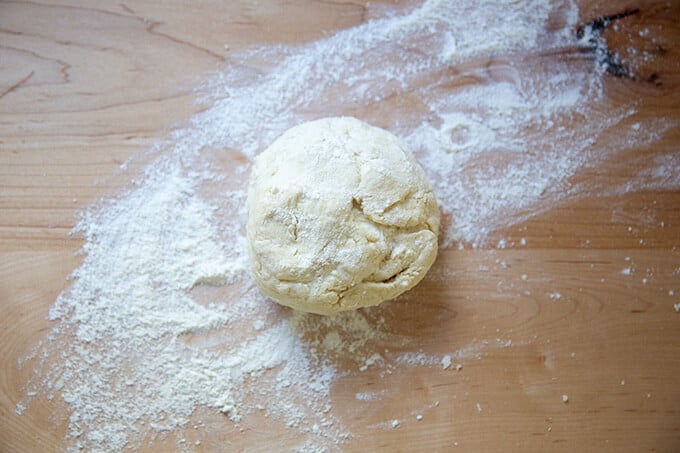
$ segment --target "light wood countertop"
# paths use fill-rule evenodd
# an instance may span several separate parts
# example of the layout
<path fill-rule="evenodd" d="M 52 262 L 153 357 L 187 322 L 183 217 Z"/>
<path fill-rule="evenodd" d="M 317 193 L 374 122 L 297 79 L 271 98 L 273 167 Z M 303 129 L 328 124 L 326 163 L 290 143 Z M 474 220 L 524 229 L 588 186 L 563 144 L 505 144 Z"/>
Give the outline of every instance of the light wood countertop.
<path fill-rule="evenodd" d="M 352 409 L 357 389 L 377 389 L 369 372 L 344 377 L 332 390 L 335 413 L 350 425 L 353 438 L 340 448 L 349 451 L 497 451 L 679 451 L 680 445 L 680 312 L 673 307 L 680 302 L 680 191 L 655 188 L 574 198 L 512 226 L 490 234 L 487 247 L 443 250 L 433 271 L 456 277 L 427 280 L 408 296 L 425 307 L 421 311 L 401 310 L 395 316 L 427 350 L 443 352 L 465 346 L 472 339 L 510 345 L 485 349 L 480 359 L 466 362 L 462 371 L 442 374 L 441 367 L 412 369 L 391 381 L 391 395 L 363 410 Z M 361 3 L 266 0 L 261 2 L 136 0 L 124 3 L 63 0 L 55 2 L 0 1 L 0 345 L 3 363 L 0 372 L 0 451 L 63 451 L 67 426 L 67 406 L 62 400 L 35 399 L 30 410 L 20 416 L 14 414 L 32 370 L 17 365 L 52 328 L 46 314 L 58 295 L 69 286 L 68 276 L 82 263 L 81 239 L 68 237 L 81 209 L 124 188 L 143 160 L 133 160 L 128 172 L 119 171 L 122 163 L 152 146 L 202 108 L 194 103 L 194 89 L 234 53 L 256 44 L 304 43 L 365 21 L 366 8 Z M 604 185 L 620 185 L 661 152 L 680 151 L 680 2 L 598 2 L 580 7 L 582 21 L 637 6 L 642 13 L 620 27 L 642 21 L 670 45 L 651 63 L 642 65 L 634 80 L 603 74 L 606 102 L 612 107 L 636 98 L 636 112 L 631 119 L 665 118 L 671 125 L 657 141 L 586 171 L 585 177 L 599 177 Z M 242 450 L 277 442 L 275 437 L 243 436 L 235 429 L 209 433 L 195 451 Z M 436 410 L 429 410 L 421 422 L 404 423 L 397 430 L 369 428 L 395 414 L 404 414 L 424 401 L 440 401 Z M 607 147 L 614 139 L 604 133 L 593 147 Z M 171 439 L 158 442 L 148 449 L 176 448 Z M 494 246 L 501 237 L 516 244 L 500 250 Z M 611 48 L 618 46 L 616 33 L 607 38 Z M 546 296 L 559 291 L 559 302 Z M 634 275 L 621 274 L 630 266 Z"/>

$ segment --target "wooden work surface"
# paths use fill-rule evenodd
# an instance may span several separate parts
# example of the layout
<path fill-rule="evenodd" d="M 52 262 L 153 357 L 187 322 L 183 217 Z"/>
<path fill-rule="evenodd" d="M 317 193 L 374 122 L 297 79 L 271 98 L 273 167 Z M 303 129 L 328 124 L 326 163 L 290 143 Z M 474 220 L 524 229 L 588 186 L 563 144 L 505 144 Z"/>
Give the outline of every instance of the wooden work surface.
<path fill-rule="evenodd" d="M 464 451 L 679 451 L 680 439 L 680 314 L 672 306 L 680 301 L 680 193 L 660 189 L 571 200 L 491 236 L 489 245 L 501 237 L 516 241 L 525 237 L 526 247 L 443 249 L 436 267 L 456 276 L 450 280 L 432 280 L 414 291 L 428 309 L 406 321 L 426 335 L 432 350 L 450 350 L 472 338 L 499 343 L 512 338 L 512 347 L 491 348 L 456 374 L 442 374 L 440 368 L 419 368 L 395 383 L 399 397 L 387 398 L 361 414 L 344 413 L 345 402 L 353 400 L 356 389 L 372 385 L 364 374 L 345 379 L 333 391 L 334 406 L 343 419 L 352 419 L 353 438 L 343 448 L 347 450 L 448 451 L 457 446 Z M 198 110 L 191 90 L 223 63 L 228 54 L 258 43 L 300 43 L 317 39 L 334 30 L 361 24 L 366 8 L 355 2 L 237 2 L 210 0 L 205 2 L 136 0 L 125 2 L 63 0 L 55 2 L 0 1 L 0 350 L 0 452 L 64 450 L 67 421 L 50 417 L 66 407 L 60 400 L 37 400 L 31 410 L 20 417 L 14 414 L 32 370 L 16 365 L 52 326 L 45 316 L 57 296 L 68 286 L 67 276 L 81 264 L 81 240 L 68 237 L 81 208 L 128 185 L 130 175 L 120 172 L 121 162 L 151 147 Z M 605 93 L 611 103 L 636 97 L 639 118 L 664 117 L 677 123 L 659 140 L 635 153 L 652 158 L 658 150 L 680 146 L 680 51 L 672 46 L 635 80 L 605 75 Z M 658 12 L 646 18 L 665 42 L 680 44 L 679 7 L 621 1 L 582 6 L 583 21 L 631 7 Z M 420 400 L 441 402 L 419 423 L 405 423 L 397 430 L 363 429 Z M 637 159 L 598 168 L 604 178 L 618 183 L 634 173 Z M 231 433 L 214 433 L 196 450 L 217 451 Z M 545 296 L 549 291 L 560 291 L 559 303 Z M 620 270 L 632 266 L 637 275 L 623 275 Z M 233 449 L 255 447 L 236 442 Z"/>

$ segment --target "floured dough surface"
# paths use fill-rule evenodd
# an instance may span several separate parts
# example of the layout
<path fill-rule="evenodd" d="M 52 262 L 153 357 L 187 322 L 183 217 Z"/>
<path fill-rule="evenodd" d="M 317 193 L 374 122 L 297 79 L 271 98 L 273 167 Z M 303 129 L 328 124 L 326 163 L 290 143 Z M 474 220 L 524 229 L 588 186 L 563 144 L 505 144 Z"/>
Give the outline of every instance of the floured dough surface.
<path fill-rule="evenodd" d="M 421 280 L 436 258 L 439 212 L 435 197 L 422 170 L 404 144 L 389 132 L 349 117 L 318 119 L 289 129 L 267 149 L 255 158 L 249 186 L 247 235 L 250 259 L 256 284 L 262 292 L 279 303 L 304 311 L 327 314 L 374 305 L 403 293 Z"/>

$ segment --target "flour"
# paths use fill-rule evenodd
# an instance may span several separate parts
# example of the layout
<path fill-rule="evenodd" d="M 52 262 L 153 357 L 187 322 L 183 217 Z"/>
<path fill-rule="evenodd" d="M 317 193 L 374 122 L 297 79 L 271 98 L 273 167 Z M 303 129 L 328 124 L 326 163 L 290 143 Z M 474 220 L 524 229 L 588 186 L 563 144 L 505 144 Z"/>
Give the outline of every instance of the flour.
<path fill-rule="evenodd" d="M 442 358 L 441 363 L 443 369 L 448 369 L 451 365 L 451 357 L 450 355 L 446 355 Z"/>
<path fill-rule="evenodd" d="M 579 12 L 572 2 L 554 3 L 546 0 L 454 2 L 432 0 L 398 9 L 381 6 L 379 17 L 305 45 L 258 47 L 232 56 L 226 68 L 196 90 L 206 108 L 146 155 L 154 158 L 126 192 L 86 211 L 74 232 L 85 237 L 84 262 L 74 273 L 72 287 L 59 296 L 49 314 L 55 325 L 43 346 L 22 366 L 36 365 L 35 377 L 27 386 L 27 398 L 16 406 L 17 413 L 28 411 L 33 397 L 62 398 L 69 407 L 69 447 L 84 450 L 134 448 L 157 436 L 176 434 L 178 446 L 189 445 L 189 431 L 243 427 L 254 417 L 265 417 L 267 425 L 292 431 L 290 450 L 314 451 L 334 448 L 351 437 L 350 420 L 340 420 L 334 413 L 331 386 L 344 376 L 363 372 L 382 380 L 404 368 L 427 367 L 444 372 L 455 361 L 480 360 L 484 348 L 505 346 L 480 340 L 441 355 L 422 351 L 423 345 L 390 323 L 390 306 L 325 317 L 286 311 L 272 305 L 257 292 L 247 274 L 244 231 L 245 188 L 251 164 L 232 158 L 220 168 L 228 148 L 250 159 L 292 125 L 315 117 L 365 111 L 362 119 L 390 129 L 408 142 L 433 183 L 443 214 L 448 218 L 441 245 L 488 247 L 488 235 L 597 188 L 571 182 L 578 172 L 656 138 L 671 125 L 639 119 L 614 149 L 593 149 L 600 135 L 633 117 L 635 105 L 601 111 L 596 103 L 603 98 L 601 72 L 585 59 L 545 57 L 572 47 Z M 680 165 L 675 154 L 661 155 L 618 191 L 680 186 Z M 356 401 L 378 404 L 386 392 L 356 392 Z M 405 113 L 394 100 L 404 97 L 412 108 Z M 382 430 L 400 426 L 397 418 L 380 425 Z M 496 239 L 499 249 L 513 243 Z"/>

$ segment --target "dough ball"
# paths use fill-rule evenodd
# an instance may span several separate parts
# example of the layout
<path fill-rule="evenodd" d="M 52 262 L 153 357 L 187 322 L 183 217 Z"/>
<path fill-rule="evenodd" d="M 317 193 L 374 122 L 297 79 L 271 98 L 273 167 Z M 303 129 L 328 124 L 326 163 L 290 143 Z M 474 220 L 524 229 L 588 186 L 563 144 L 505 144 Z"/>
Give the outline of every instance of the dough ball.
<path fill-rule="evenodd" d="M 439 215 L 436 199 L 422 169 L 402 142 L 389 132 L 349 117 L 316 120 L 291 128 L 255 159 L 250 181 L 247 205 L 248 212 L 247 235 L 250 260 L 256 284 L 263 293 L 283 305 L 312 313 L 327 314 L 374 305 L 395 297 L 414 286 L 421 280 L 436 258 Z"/>

